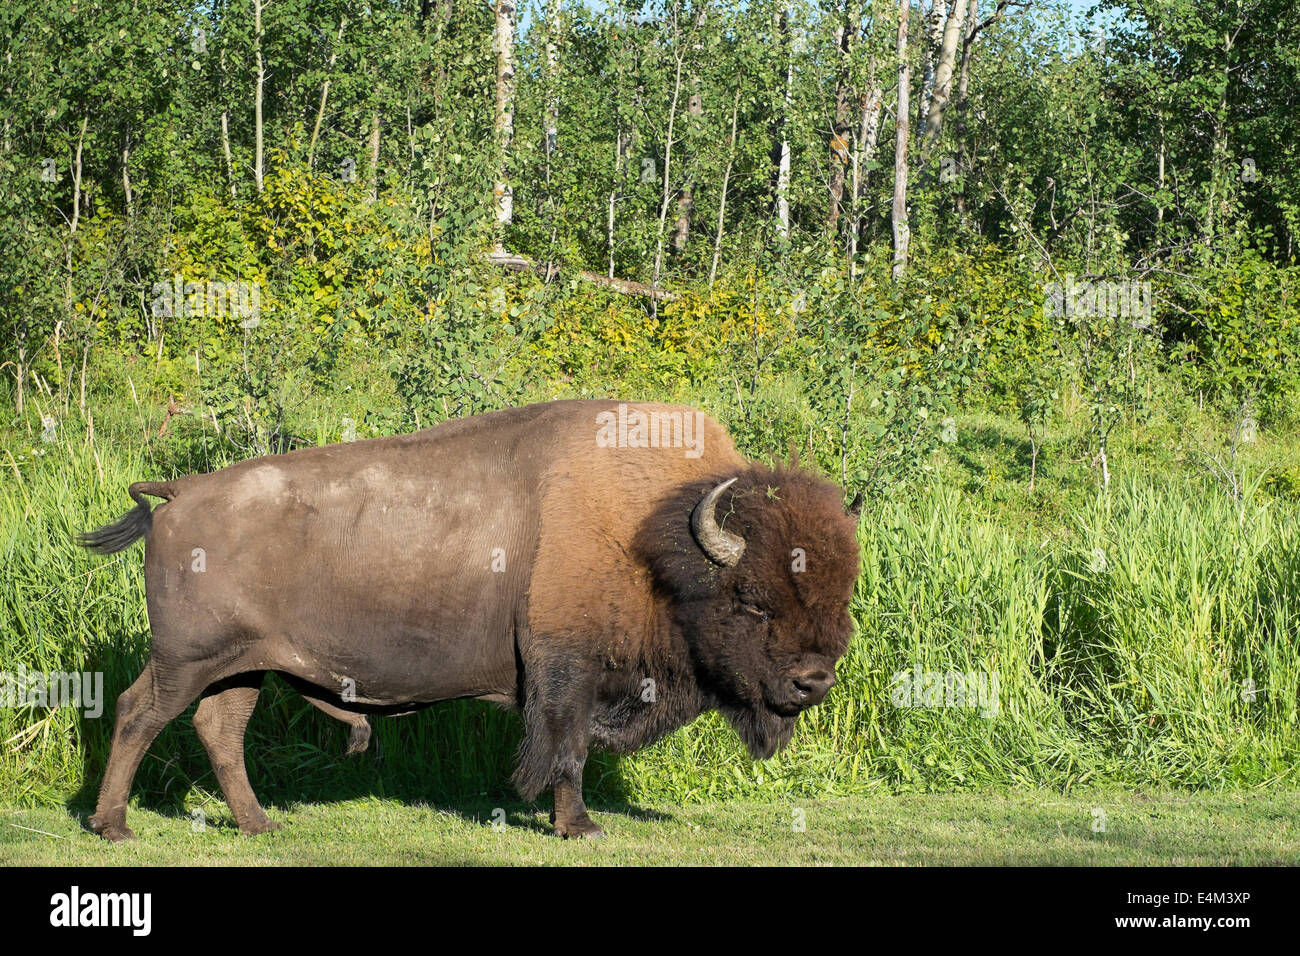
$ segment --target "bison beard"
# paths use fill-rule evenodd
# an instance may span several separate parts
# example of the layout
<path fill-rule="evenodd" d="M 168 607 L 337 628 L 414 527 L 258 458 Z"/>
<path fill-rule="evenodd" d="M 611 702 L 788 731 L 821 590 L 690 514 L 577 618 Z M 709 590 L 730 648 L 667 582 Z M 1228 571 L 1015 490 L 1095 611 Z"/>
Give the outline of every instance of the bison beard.
<path fill-rule="evenodd" d="M 740 737 L 752 758 L 756 760 L 768 759 L 787 745 L 793 733 L 796 717 L 783 717 L 764 709 L 760 710 L 721 705 L 720 711 Z"/>
<path fill-rule="evenodd" d="M 769 757 L 790 741 L 798 713 L 824 699 L 852 630 L 847 606 L 859 568 L 855 524 L 835 486 L 800 468 L 769 468 L 740 457 L 720 425 L 693 409 L 628 402 L 629 415 L 699 416 L 690 456 L 664 442 L 642 448 L 596 442 L 599 422 L 621 407 L 612 402 L 566 400 L 451 421 L 416 434 L 305 450 L 245 462 L 212 474 L 131 486 L 138 506 L 117 522 L 82 537 L 82 543 L 101 553 L 120 551 L 142 536 L 153 655 L 138 679 L 119 699 L 112 747 L 91 829 L 114 841 L 130 838 L 125 806 L 136 767 L 159 730 L 198 697 L 194 724 L 240 829 L 251 834 L 275 828 L 251 789 L 244 764 L 243 733 L 268 670 L 280 673 L 315 706 L 352 726 L 349 753 L 366 749 L 369 713 L 402 715 L 443 700 L 472 697 L 523 710 L 525 730 L 514 782 L 526 800 L 553 789 L 555 831 L 565 837 L 601 835 L 582 801 L 582 771 L 591 745 L 620 752 L 638 749 L 713 708 L 726 716 L 755 760 Z M 166 499 L 152 513 L 144 496 Z"/>

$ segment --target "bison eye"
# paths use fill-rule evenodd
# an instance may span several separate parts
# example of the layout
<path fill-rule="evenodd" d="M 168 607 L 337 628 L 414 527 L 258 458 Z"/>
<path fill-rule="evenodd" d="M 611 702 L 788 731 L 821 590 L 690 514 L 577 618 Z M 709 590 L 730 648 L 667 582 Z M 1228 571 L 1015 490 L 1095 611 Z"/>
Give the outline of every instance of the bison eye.
<path fill-rule="evenodd" d="M 772 616 L 770 612 L 754 604 L 747 602 L 741 602 L 741 606 L 745 612 L 754 616 L 763 621 L 769 620 Z"/>

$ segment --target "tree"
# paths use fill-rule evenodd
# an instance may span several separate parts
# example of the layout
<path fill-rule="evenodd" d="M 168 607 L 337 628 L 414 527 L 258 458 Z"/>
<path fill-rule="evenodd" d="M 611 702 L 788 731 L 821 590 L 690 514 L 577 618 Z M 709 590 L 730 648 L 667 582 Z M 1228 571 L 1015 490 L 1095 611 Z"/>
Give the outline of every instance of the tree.
<path fill-rule="evenodd" d="M 513 195 L 509 173 L 509 159 L 514 129 L 515 72 L 514 57 L 514 40 L 516 9 L 514 0 L 495 0 L 493 48 L 496 59 L 494 142 L 497 155 L 497 173 L 493 191 L 496 201 L 496 215 L 497 227 L 496 248 L 498 252 L 504 252 L 505 231 L 513 222 Z"/>
<path fill-rule="evenodd" d="M 861 10 L 856 0 L 845 0 L 842 21 L 837 29 L 839 54 L 837 66 L 833 123 L 830 140 L 830 201 L 827 222 L 827 230 L 832 236 L 836 233 L 840 218 L 846 172 L 851 158 L 850 140 L 851 132 L 850 126 L 852 107 L 853 55 L 861 17 Z"/>
<path fill-rule="evenodd" d="M 952 97 L 952 84 L 956 59 L 964 33 L 965 14 L 967 5 L 966 0 L 951 0 L 942 36 L 942 41 L 934 76 L 934 88 L 924 124 L 922 152 L 927 156 L 941 133 L 945 113 Z"/>
<path fill-rule="evenodd" d="M 776 14 L 777 49 L 781 52 L 778 61 L 784 68 L 782 106 L 777 115 L 774 149 L 775 182 L 774 195 L 774 207 L 777 234 L 782 242 L 788 242 L 790 235 L 790 188 L 792 155 L 789 129 L 793 103 L 794 55 L 789 11 L 783 7 Z"/>
<path fill-rule="evenodd" d="M 899 0 L 899 18 L 896 49 L 898 77 L 895 134 L 894 184 L 891 215 L 892 219 L 893 245 L 892 275 L 895 282 L 901 282 L 906 268 L 910 236 L 907 203 L 910 73 L 910 66 L 907 53 L 908 27 L 910 12 L 910 0 Z"/>
<path fill-rule="evenodd" d="M 264 118 L 263 113 L 266 70 L 263 48 L 263 13 L 265 0 L 252 0 L 254 15 L 254 49 L 256 62 L 254 106 L 255 142 L 254 175 L 257 192 L 262 193 L 264 185 Z"/>

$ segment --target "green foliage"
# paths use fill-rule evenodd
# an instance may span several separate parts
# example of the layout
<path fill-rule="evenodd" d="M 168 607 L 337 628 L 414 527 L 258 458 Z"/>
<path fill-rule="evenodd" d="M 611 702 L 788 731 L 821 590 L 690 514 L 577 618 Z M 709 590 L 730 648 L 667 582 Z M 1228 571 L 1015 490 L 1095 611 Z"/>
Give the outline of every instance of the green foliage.
<path fill-rule="evenodd" d="M 1297 267 L 1274 267 L 1252 254 L 1231 265 L 1196 276 L 1197 290 L 1179 290 L 1187 303 L 1188 321 L 1195 323 L 1194 339 L 1197 345 L 1201 386 L 1229 408 L 1258 404 L 1265 415 L 1287 412 L 1291 397 L 1300 389 L 1300 306 Z"/>
<path fill-rule="evenodd" d="M 1284 467 L 1270 470 L 1263 479 L 1263 487 L 1276 496 L 1293 501 L 1300 501 L 1300 466 Z"/>

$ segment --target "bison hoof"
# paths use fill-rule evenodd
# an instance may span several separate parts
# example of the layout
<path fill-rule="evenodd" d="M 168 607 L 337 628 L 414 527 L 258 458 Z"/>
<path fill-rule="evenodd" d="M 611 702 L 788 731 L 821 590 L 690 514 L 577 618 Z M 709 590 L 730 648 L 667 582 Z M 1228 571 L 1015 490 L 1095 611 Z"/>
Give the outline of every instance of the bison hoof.
<path fill-rule="evenodd" d="M 92 816 L 88 822 L 91 830 L 106 840 L 116 844 L 135 839 L 135 833 L 123 822 L 114 822 L 103 820 L 97 816 Z"/>
<path fill-rule="evenodd" d="M 241 833 L 247 836 L 252 836 L 264 833 L 277 831 L 281 828 L 281 824 L 272 820 L 266 816 L 262 818 L 240 826 Z"/>
<path fill-rule="evenodd" d="M 557 824 L 554 831 L 564 839 L 577 839 L 596 840 L 604 837 L 604 830 L 597 824 L 589 819 Z"/>

